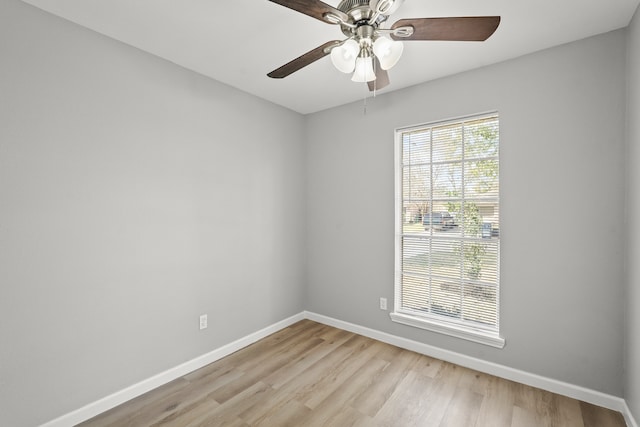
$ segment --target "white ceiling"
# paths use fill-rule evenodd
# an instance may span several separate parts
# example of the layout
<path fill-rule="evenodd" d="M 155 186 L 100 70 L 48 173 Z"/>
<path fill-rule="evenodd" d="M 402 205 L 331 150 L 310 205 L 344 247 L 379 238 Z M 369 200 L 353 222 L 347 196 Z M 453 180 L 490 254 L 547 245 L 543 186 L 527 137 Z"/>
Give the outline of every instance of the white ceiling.
<path fill-rule="evenodd" d="M 329 40 L 341 40 L 345 37 L 337 26 L 327 24 L 266 0 L 22 0 L 28 3 L 83 26 L 168 60 L 179 65 L 303 114 L 314 112 L 361 99 L 368 93 L 365 84 L 351 83 L 349 75 L 338 72 L 326 57 L 284 79 L 270 79 L 265 74 Z M 407 0 L 388 21 L 388 25 L 401 18 L 499 15 L 503 18 L 497 32 L 487 42 L 451 42 L 407 41 L 401 61 L 389 72 L 391 84 L 380 93 L 398 89 L 554 46 L 627 26 L 640 0 Z M 325 0 L 336 7 L 340 0 Z"/>

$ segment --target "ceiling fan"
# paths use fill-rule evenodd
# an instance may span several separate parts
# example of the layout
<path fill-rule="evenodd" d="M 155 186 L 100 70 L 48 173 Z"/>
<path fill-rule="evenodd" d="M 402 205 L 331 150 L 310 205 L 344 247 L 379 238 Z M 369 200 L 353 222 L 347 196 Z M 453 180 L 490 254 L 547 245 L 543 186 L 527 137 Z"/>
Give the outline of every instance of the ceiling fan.
<path fill-rule="evenodd" d="M 339 25 L 346 39 L 329 41 L 267 74 L 270 78 L 283 78 L 330 54 L 332 62 L 337 69 L 345 73 L 353 73 L 352 82 L 367 82 L 371 91 L 385 87 L 390 83 L 387 71 L 397 63 L 403 51 L 402 40 L 477 41 L 484 41 L 494 33 L 500 22 L 500 16 L 423 18 L 405 19 L 398 20 L 388 28 L 383 28 L 383 24 L 400 6 L 404 0 L 342 0 L 335 8 L 319 0 L 269 0 L 271 1 L 329 24 Z"/>

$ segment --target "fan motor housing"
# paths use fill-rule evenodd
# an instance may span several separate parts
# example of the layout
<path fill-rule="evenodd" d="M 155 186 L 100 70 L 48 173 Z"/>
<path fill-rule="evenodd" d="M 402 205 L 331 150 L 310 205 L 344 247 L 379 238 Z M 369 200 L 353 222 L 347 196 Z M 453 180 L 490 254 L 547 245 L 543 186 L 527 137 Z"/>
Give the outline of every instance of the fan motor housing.
<path fill-rule="evenodd" d="M 373 24 L 369 24 L 369 20 L 374 15 L 374 11 L 370 7 L 370 0 L 343 0 L 338 4 L 337 9 L 348 15 L 349 19 L 348 23 L 358 26 L 365 25 L 372 25 L 375 29 L 388 18 L 384 15 L 379 15 Z M 353 36 L 356 33 L 356 29 L 343 25 L 341 25 L 342 32 L 349 37 Z"/>
<path fill-rule="evenodd" d="M 338 4 L 337 9 L 338 9 L 346 13 L 350 10 L 354 8 L 365 6 L 368 7 L 370 2 L 369 0 L 343 0 Z"/>

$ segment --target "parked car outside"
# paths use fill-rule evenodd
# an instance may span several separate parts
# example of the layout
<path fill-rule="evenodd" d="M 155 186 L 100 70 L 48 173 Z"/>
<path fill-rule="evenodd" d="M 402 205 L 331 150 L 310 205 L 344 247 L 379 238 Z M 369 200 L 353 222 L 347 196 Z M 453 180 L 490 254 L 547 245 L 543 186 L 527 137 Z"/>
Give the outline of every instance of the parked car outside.
<path fill-rule="evenodd" d="M 423 223 L 425 230 L 427 230 L 432 227 L 433 229 L 440 230 L 449 229 L 455 227 L 455 222 L 453 218 L 449 212 L 434 212 L 423 215 Z"/>

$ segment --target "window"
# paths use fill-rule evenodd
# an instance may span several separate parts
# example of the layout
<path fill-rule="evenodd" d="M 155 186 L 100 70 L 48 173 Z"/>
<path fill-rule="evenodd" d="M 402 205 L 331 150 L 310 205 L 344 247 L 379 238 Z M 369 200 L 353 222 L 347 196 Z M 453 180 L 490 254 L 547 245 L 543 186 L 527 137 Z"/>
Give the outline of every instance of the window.
<path fill-rule="evenodd" d="M 502 348 L 505 342 L 499 335 L 499 287 L 500 233 L 499 202 L 499 119 L 496 113 L 452 121 L 435 123 L 396 130 L 396 250 L 395 311 L 390 315 L 394 321 Z"/>

